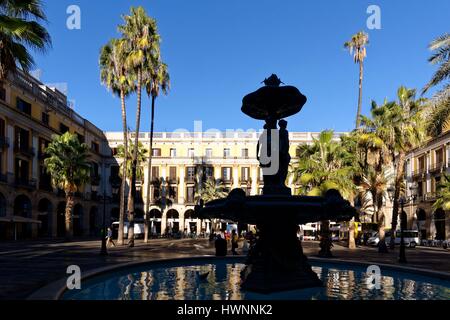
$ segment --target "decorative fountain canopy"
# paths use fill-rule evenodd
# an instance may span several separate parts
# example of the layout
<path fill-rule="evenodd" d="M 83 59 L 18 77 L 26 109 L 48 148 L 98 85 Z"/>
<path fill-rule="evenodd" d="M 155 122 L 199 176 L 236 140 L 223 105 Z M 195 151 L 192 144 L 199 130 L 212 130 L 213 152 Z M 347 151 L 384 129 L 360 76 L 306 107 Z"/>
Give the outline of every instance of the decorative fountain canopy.
<path fill-rule="evenodd" d="M 301 110 L 307 99 L 296 87 L 290 86 L 280 86 L 281 81 L 274 73 L 268 78 L 266 78 L 263 82 L 265 86 L 243 97 L 242 112 L 252 118 L 260 120 L 273 119 L 280 119 L 288 117 L 297 113 Z"/>

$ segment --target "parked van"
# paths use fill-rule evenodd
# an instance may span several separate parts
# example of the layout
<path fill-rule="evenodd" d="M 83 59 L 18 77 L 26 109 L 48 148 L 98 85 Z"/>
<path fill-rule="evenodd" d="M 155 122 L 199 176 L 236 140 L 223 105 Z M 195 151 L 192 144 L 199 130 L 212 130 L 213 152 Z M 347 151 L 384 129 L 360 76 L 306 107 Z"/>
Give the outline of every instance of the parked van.
<path fill-rule="evenodd" d="M 405 230 L 403 231 L 404 235 L 404 240 L 405 246 L 410 247 L 414 247 L 419 244 L 419 234 L 418 230 Z M 377 232 L 376 234 L 368 239 L 367 244 L 373 246 L 377 246 L 379 242 L 379 237 Z M 395 243 L 396 245 L 400 245 L 401 239 L 401 231 L 397 229 L 395 236 Z M 391 238 L 390 231 L 386 231 L 385 236 L 385 241 L 387 245 L 389 245 Z"/>

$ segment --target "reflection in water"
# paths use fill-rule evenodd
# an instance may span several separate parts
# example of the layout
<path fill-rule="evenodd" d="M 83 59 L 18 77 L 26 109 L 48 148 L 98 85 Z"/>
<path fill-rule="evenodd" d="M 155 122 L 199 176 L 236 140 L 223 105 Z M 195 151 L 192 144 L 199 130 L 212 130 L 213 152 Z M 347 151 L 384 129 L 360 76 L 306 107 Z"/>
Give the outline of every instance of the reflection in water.
<path fill-rule="evenodd" d="M 68 291 L 64 296 L 65 299 L 79 299 L 166 300 L 170 299 L 183 300 L 195 300 L 199 299 L 218 300 L 267 299 L 335 300 L 379 299 L 450 299 L 450 282 L 403 273 L 382 273 L 381 282 L 381 290 L 369 289 L 366 284 L 367 275 L 364 269 L 358 268 L 347 270 L 325 264 L 313 266 L 313 270 L 324 283 L 324 287 L 282 292 L 266 295 L 242 291 L 240 290 L 241 272 L 245 265 L 238 263 L 228 263 L 224 261 L 220 261 L 214 264 L 202 264 L 187 266 L 178 266 L 156 267 L 152 269 L 128 273 L 116 274 L 86 281 L 81 290 Z M 209 273 L 205 280 L 198 275 Z"/>

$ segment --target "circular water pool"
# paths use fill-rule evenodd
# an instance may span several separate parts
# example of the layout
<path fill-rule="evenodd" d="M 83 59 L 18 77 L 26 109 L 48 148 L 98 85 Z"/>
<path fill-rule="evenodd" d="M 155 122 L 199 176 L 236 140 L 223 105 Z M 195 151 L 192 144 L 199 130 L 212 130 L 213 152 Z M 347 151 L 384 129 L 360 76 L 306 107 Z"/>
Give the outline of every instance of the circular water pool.
<path fill-rule="evenodd" d="M 69 300 L 222 300 L 275 300 L 279 299 L 290 300 L 408 300 L 450 300 L 450 281 L 412 273 L 381 269 L 380 288 L 369 288 L 367 284 L 367 267 L 324 262 L 311 262 L 312 267 L 324 284 L 323 287 L 280 292 L 266 295 L 240 290 L 240 274 L 244 266 L 242 259 L 212 259 L 206 260 L 177 261 L 154 263 L 107 273 L 82 281 L 80 290 L 66 290 L 60 299 Z"/>

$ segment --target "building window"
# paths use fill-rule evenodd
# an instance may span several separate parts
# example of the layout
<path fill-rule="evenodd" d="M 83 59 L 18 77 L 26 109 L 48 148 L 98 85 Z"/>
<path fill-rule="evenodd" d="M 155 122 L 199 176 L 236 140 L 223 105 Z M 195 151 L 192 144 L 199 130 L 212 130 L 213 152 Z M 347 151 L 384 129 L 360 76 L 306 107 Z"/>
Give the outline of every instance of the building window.
<path fill-rule="evenodd" d="M 229 158 L 230 156 L 230 149 L 228 148 L 224 148 L 223 153 L 223 157 L 225 158 Z"/>
<path fill-rule="evenodd" d="M 194 186 L 189 186 L 187 187 L 186 198 L 186 202 L 190 204 L 194 203 L 195 195 L 195 190 Z"/>
<path fill-rule="evenodd" d="M 91 150 L 95 152 L 95 153 L 99 153 L 99 144 L 95 142 L 92 141 L 91 144 Z"/>
<path fill-rule="evenodd" d="M 188 151 L 188 157 L 194 157 L 194 148 L 189 148 Z"/>
<path fill-rule="evenodd" d="M 85 143 L 85 137 L 82 135 L 78 133 L 77 132 L 77 136 L 80 143 Z"/>
<path fill-rule="evenodd" d="M 187 167 L 186 170 L 186 177 L 187 181 L 194 181 L 195 179 L 195 167 Z"/>
<path fill-rule="evenodd" d="M 27 184 L 29 176 L 29 162 L 21 159 L 16 158 L 15 161 L 15 174 L 16 180 L 18 183 Z"/>
<path fill-rule="evenodd" d="M 249 181 L 250 172 L 250 168 L 248 167 L 241 167 L 241 180 L 244 181 Z"/>
<path fill-rule="evenodd" d="M 49 117 L 50 117 L 48 113 L 44 112 L 42 112 L 42 122 L 44 125 L 49 126 Z"/>
<path fill-rule="evenodd" d="M 204 175 L 206 179 L 213 179 L 214 177 L 214 168 L 209 166 L 204 168 Z"/>
<path fill-rule="evenodd" d="M 444 162 L 444 150 L 445 149 L 441 148 L 435 151 L 435 161 L 436 165 L 440 165 L 441 164 Z"/>
<path fill-rule="evenodd" d="M 157 148 L 153 148 L 152 151 L 152 157 L 161 157 L 161 149 Z"/>
<path fill-rule="evenodd" d="M 152 181 L 154 181 L 158 179 L 159 179 L 159 167 L 155 166 L 152 166 Z"/>
<path fill-rule="evenodd" d="M 212 158 L 212 148 L 207 148 L 205 151 L 205 157 L 208 158 Z"/>
<path fill-rule="evenodd" d="M 175 148 L 171 148 L 170 151 L 170 156 L 171 158 L 175 158 L 176 156 L 176 149 Z"/>
<path fill-rule="evenodd" d="M 28 150 L 30 144 L 29 143 L 29 131 L 26 130 L 19 127 L 16 127 L 15 130 L 15 147 L 17 150 L 26 151 Z"/>
<path fill-rule="evenodd" d="M 170 199 L 172 199 L 176 200 L 177 198 L 177 187 L 175 186 L 169 186 L 168 191 L 168 195 Z"/>
<path fill-rule="evenodd" d="M 5 120 L 0 118 L 0 137 L 5 137 L 6 133 L 6 127 Z"/>
<path fill-rule="evenodd" d="M 62 123 L 60 123 L 60 130 L 59 130 L 61 134 L 63 134 L 69 131 L 69 127 L 68 127 Z"/>
<path fill-rule="evenodd" d="M 173 166 L 171 167 L 169 167 L 169 180 L 173 182 L 176 181 L 177 177 L 177 167 Z"/>
<path fill-rule="evenodd" d="M 17 109 L 21 110 L 20 111 L 29 115 L 31 115 L 31 105 L 32 104 L 28 103 L 20 98 L 17 98 L 16 102 L 17 106 Z"/>
<path fill-rule="evenodd" d="M 5 101 L 6 101 L 6 89 L 2 86 L 4 85 L 0 85 L 0 100 Z"/>
<path fill-rule="evenodd" d="M 241 150 L 241 157 L 246 158 L 248 158 L 248 150 L 249 149 L 245 148 Z"/>
<path fill-rule="evenodd" d="M 50 142 L 42 138 L 39 138 L 39 147 L 38 154 L 41 159 L 45 157 L 46 148 L 47 148 Z"/>
<path fill-rule="evenodd" d="M 225 181 L 230 181 L 232 178 L 232 168 L 230 167 L 223 167 L 222 170 L 222 180 Z"/>

